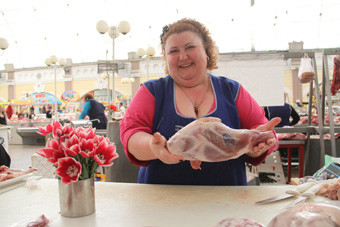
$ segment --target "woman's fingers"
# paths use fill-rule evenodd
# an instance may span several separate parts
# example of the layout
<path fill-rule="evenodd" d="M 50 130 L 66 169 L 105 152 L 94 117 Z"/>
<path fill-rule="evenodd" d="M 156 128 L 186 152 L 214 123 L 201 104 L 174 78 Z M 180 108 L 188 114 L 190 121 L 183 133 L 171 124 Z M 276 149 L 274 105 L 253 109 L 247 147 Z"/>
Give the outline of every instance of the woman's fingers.
<path fill-rule="evenodd" d="M 254 147 L 251 152 L 248 153 L 249 156 L 253 157 L 257 157 L 261 155 L 267 151 L 269 149 L 276 144 L 276 140 L 274 137 L 273 139 L 269 139 L 265 142 L 267 143 L 261 143 Z"/>
<path fill-rule="evenodd" d="M 274 118 L 265 124 L 263 125 L 259 125 L 261 126 L 257 127 L 257 130 L 262 131 L 266 131 L 273 130 L 275 126 L 279 124 L 281 122 L 281 118 L 280 117 L 276 117 Z"/>
<path fill-rule="evenodd" d="M 201 166 L 202 161 L 191 160 L 190 163 L 193 169 L 197 170 L 201 170 L 200 164 Z"/>
<path fill-rule="evenodd" d="M 156 132 L 153 136 L 152 142 L 151 142 L 153 147 L 152 149 L 157 158 L 161 160 L 163 162 L 167 164 L 175 164 L 184 159 L 183 158 L 183 157 L 169 153 L 168 149 L 166 147 L 166 140 L 160 133 Z"/>
<path fill-rule="evenodd" d="M 275 117 L 266 124 L 267 130 L 270 130 L 275 129 L 273 128 L 281 122 L 281 118 L 279 117 Z"/>

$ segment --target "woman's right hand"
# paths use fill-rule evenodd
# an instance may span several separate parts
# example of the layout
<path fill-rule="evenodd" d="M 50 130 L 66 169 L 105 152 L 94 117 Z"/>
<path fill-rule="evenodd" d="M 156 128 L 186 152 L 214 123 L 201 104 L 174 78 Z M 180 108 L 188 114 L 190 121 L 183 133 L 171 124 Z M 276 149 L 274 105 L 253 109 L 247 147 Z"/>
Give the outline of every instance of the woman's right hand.
<path fill-rule="evenodd" d="M 150 142 L 150 148 L 152 152 L 158 159 L 167 164 L 176 164 L 185 159 L 181 156 L 175 155 L 170 153 L 168 150 L 166 145 L 167 141 L 164 136 L 163 136 L 158 132 L 157 132 L 153 134 L 153 137 L 151 141 Z"/>

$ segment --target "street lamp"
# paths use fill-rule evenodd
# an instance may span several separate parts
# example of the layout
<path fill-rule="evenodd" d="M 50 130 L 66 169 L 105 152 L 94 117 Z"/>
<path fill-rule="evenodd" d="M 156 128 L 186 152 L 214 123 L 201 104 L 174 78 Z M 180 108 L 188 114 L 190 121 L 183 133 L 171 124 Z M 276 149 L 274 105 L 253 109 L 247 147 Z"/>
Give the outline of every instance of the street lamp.
<path fill-rule="evenodd" d="M 55 119 L 58 120 L 57 111 L 57 87 L 56 76 L 57 78 L 56 71 L 56 66 L 58 62 L 60 66 L 64 66 L 66 64 L 66 60 L 63 58 L 59 58 L 59 61 L 58 58 L 54 55 L 53 55 L 49 58 L 45 59 L 45 63 L 48 67 L 49 66 L 53 65 L 54 71 L 54 83 L 55 95 L 54 112 Z"/>
<path fill-rule="evenodd" d="M 0 37 L 0 49 L 3 50 L 4 53 L 4 50 L 8 48 L 9 44 L 7 40 L 4 38 Z"/>
<path fill-rule="evenodd" d="M 124 84 L 128 84 L 128 87 L 130 87 L 129 92 L 131 91 L 131 99 L 132 97 L 132 88 L 131 84 L 135 82 L 135 79 L 131 77 L 129 78 L 125 78 L 121 79 L 121 82 Z M 129 106 L 129 96 L 127 99 L 127 106 Z"/>
<path fill-rule="evenodd" d="M 109 74 L 106 72 L 105 72 L 101 74 L 102 78 L 102 79 L 107 80 L 107 93 L 106 91 L 107 97 L 107 104 L 109 105 L 110 104 L 109 95 Z"/>
<path fill-rule="evenodd" d="M 146 51 L 142 48 L 138 48 L 136 53 L 141 59 L 144 55 L 148 56 L 146 57 L 147 59 L 147 80 L 149 80 L 149 69 L 150 57 L 154 57 L 155 55 L 155 49 L 152 47 L 148 47 Z"/>
<path fill-rule="evenodd" d="M 97 31 L 101 34 L 105 34 L 107 32 L 110 37 L 112 38 L 113 42 L 113 51 L 112 56 L 113 62 L 115 59 L 115 38 L 117 38 L 121 32 L 124 36 L 125 35 L 131 30 L 129 22 L 125 21 L 121 21 L 118 26 L 119 27 L 113 26 L 109 27 L 106 21 L 102 20 L 100 20 L 99 22 L 98 20 L 96 27 Z M 115 98 L 115 67 L 113 67 L 112 89 L 112 98 L 114 104 Z"/>

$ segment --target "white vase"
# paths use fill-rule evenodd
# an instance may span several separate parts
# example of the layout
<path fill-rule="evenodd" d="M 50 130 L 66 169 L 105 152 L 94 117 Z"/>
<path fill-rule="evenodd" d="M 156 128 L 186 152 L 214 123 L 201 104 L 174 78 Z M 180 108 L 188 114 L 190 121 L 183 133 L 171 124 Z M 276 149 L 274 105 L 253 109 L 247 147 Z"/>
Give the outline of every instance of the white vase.
<path fill-rule="evenodd" d="M 69 183 L 64 185 L 61 180 L 58 180 L 59 194 L 60 208 L 60 212 L 62 216 L 69 217 L 80 217 L 89 215 L 95 212 L 95 201 L 94 182 L 94 178 L 87 179 Z"/>

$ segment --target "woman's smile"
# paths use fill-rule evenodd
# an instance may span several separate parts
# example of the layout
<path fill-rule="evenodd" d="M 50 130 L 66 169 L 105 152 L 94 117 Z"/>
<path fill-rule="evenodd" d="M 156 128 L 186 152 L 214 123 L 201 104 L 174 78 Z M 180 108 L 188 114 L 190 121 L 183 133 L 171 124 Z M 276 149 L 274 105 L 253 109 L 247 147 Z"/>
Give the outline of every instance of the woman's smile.
<path fill-rule="evenodd" d="M 187 68 L 193 64 L 194 63 L 189 63 L 191 64 L 181 65 L 178 67 L 182 68 Z"/>

